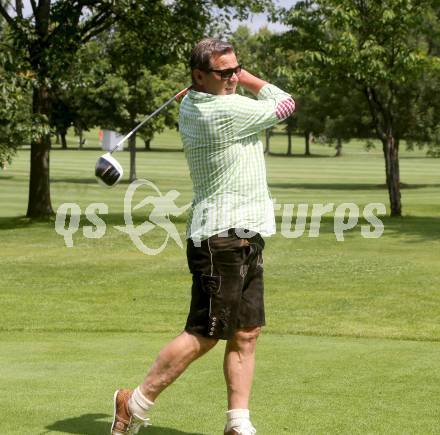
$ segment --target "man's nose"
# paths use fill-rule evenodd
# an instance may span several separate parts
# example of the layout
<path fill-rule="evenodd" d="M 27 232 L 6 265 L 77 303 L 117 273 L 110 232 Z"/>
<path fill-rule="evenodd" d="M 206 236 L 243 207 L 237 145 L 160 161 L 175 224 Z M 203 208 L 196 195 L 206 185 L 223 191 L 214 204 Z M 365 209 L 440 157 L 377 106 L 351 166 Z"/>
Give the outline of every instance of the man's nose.
<path fill-rule="evenodd" d="M 229 81 L 234 82 L 238 82 L 239 80 L 239 79 L 236 73 L 234 72 L 229 80 Z"/>

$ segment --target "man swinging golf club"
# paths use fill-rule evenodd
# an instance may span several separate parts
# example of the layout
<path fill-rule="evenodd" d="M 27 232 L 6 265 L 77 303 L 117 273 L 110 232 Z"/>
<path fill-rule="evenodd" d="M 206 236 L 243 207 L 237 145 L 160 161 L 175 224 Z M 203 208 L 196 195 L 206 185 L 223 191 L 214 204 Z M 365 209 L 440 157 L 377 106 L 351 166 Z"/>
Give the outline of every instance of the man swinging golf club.
<path fill-rule="evenodd" d="M 180 376 L 191 363 L 214 347 L 219 340 L 226 340 L 224 366 L 228 403 L 224 433 L 228 435 L 249 435 L 257 433 L 250 420 L 249 403 L 254 371 L 256 341 L 265 322 L 263 295 L 263 237 L 275 233 L 274 212 L 267 185 L 261 131 L 278 123 L 294 112 L 295 104 L 290 95 L 245 71 L 238 63 L 233 48 L 229 43 L 209 38 L 199 42 L 192 51 L 190 62 L 193 86 L 181 103 L 179 126 L 193 184 L 194 196 L 187 228 L 187 259 L 192 278 L 192 297 L 185 330 L 163 348 L 141 384 L 133 390 L 121 389 L 116 391 L 114 397 L 114 419 L 111 430 L 112 435 L 136 434 L 141 426 L 149 425 L 149 414 L 159 394 Z M 258 98 L 249 98 L 236 94 L 237 83 Z"/>

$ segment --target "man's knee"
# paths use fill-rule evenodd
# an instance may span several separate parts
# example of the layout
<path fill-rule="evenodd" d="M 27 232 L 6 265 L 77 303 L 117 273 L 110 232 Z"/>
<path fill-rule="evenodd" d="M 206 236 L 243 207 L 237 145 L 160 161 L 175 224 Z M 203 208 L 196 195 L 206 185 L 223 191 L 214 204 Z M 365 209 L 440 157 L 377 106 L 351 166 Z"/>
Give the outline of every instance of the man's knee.
<path fill-rule="evenodd" d="M 189 335 L 193 337 L 197 341 L 199 348 L 199 352 L 203 354 L 204 353 L 208 352 L 210 350 L 217 344 L 219 340 L 214 338 L 202 336 L 202 335 L 192 332 L 188 332 Z"/>
<path fill-rule="evenodd" d="M 211 338 L 203 337 L 203 341 L 201 343 L 202 348 L 203 346 L 203 350 L 207 352 L 208 351 L 214 347 L 218 342 L 220 340 L 213 338 Z"/>
<path fill-rule="evenodd" d="M 253 345 L 255 344 L 257 339 L 261 332 L 261 327 L 252 327 L 250 328 L 242 328 L 237 330 L 234 335 L 234 340 L 240 345 Z"/>

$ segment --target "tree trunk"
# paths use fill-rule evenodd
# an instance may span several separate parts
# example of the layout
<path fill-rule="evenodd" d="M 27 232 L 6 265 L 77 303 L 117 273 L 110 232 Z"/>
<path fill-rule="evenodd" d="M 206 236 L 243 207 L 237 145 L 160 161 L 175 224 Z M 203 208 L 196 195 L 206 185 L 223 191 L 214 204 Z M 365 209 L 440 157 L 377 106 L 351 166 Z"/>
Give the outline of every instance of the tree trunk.
<path fill-rule="evenodd" d="M 79 149 L 82 150 L 83 148 L 84 142 L 85 142 L 83 138 L 83 130 L 80 126 L 78 129 L 79 145 Z"/>
<path fill-rule="evenodd" d="M 48 132 L 31 142 L 29 194 L 27 211 L 26 216 L 33 218 L 43 218 L 54 214 L 52 207 L 50 195 L 49 163 L 50 143 L 50 133 Z M 41 86 L 33 91 L 33 114 L 44 115 L 49 114 L 50 99 L 48 90 L 45 86 Z M 49 131 L 48 125 L 46 130 Z"/>
<path fill-rule="evenodd" d="M 23 18 L 23 1 L 21 0 L 16 0 L 15 3 L 16 6 L 15 7 L 17 15 L 17 17 L 22 18 Z"/>
<path fill-rule="evenodd" d="M 287 156 L 291 156 L 292 154 L 292 135 L 290 130 L 288 129 L 287 131 L 288 141 Z"/>
<path fill-rule="evenodd" d="M 269 128 L 265 130 L 265 146 L 264 153 L 266 154 L 270 154 L 270 130 Z"/>
<path fill-rule="evenodd" d="M 375 88 L 365 87 L 364 92 L 367 98 L 371 114 L 375 125 L 376 133 L 382 142 L 385 161 L 386 178 L 386 182 L 389 195 L 390 205 L 390 217 L 401 216 L 402 208 L 401 202 L 400 181 L 399 156 L 398 157 L 399 147 L 399 139 L 395 137 L 393 126 L 393 117 L 390 108 L 386 105 L 380 102 L 374 89 Z"/>
<path fill-rule="evenodd" d="M 136 133 L 134 133 L 128 140 L 130 155 L 130 171 L 129 182 L 131 182 L 135 181 L 137 177 L 136 176 Z"/>
<path fill-rule="evenodd" d="M 310 150 L 310 142 L 311 132 L 307 131 L 306 131 L 304 135 L 305 137 L 305 156 L 309 156 L 311 155 Z"/>
<path fill-rule="evenodd" d="M 145 146 L 145 150 L 147 151 L 151 151 L 151 139 L 144 139 Z"/>
<path fill-rule="evenodd" d="M 386 182 L 388 190 L 391 210 L 390 216 L 401 216 L 401 204 L 400 181 L 400 175 L 398 151 L 399 151 L 399 141 L 397 140 L 391 134 L 382 140 L 385 160 L 386 178 Z"/>
<path fill-rule="evenodd" d="M 66 136 L 67 132 L 66 131 L 62 131 L 60 132 L 61 142 L 61 147 L 64 151 L 65 150 L 67 149 L 67 145 Z"/>
<path fill-rule="evenodd" d="M 60 144 L 60 134 L 58 130 L 56 133 L 56 139 L 55 144 L 58 145 Z"/>
<path fill-rule="evenodd" d="M 336 152 L 335 157 L 340 157 L 342 154 L 342 142 L 341 138 L 337 138 Z"/>

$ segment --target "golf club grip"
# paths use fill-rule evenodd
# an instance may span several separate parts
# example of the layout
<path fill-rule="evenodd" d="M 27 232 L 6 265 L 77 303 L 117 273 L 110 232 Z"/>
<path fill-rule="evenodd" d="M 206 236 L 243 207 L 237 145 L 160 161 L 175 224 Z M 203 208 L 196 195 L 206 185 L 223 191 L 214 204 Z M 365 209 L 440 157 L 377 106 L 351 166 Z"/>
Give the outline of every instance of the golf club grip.
<path fill-rule="evenodd" d="M 176 94 L 163 104 L 161 106 L 148 116 L 132 130 L 125 136 L 110 150 L 110 154 L 111 154 L 126 140 L 133 134 L 138 130 L 149 120 L 157 114 L 172 102 L 177 99 L 183 96 L 189 91 L 192 86 L 189 86 Z"/>
<path fill-rule="evenodd" d="M 177 93 L 174 97 L 176 99 L 178 99 L 183 96 L 187 94 L 186 93 L 192 88 L 192 85 L 184 89 Z"/>

